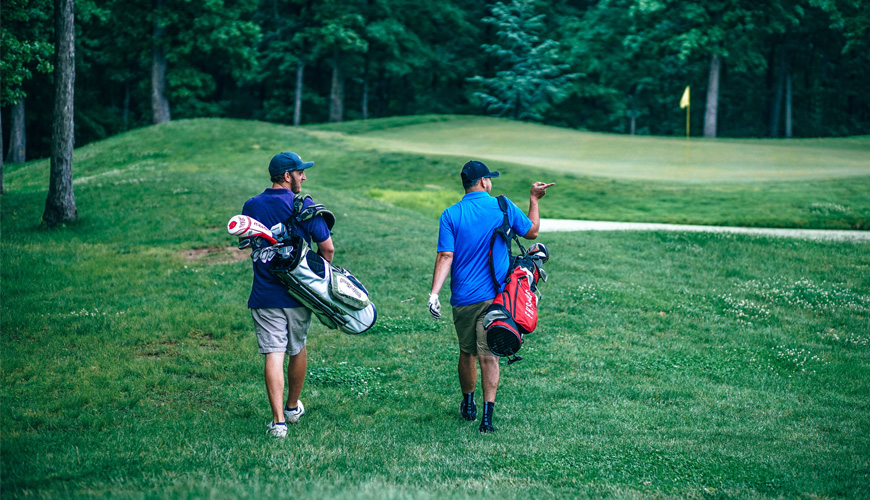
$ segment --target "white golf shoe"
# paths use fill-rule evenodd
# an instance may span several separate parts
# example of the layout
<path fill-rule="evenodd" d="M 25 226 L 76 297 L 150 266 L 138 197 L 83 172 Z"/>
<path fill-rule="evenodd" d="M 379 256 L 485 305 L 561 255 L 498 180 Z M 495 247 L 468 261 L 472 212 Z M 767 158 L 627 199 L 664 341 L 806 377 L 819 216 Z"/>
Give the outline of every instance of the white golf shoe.
<path fill-rule="evenodd" d="M 267 426 L 266 434 L 278 438 L 285 438 L 287 434 L 287 425 L 279 425 L 272 421 Z"/>
<path fill-rule="evenodd" d="M 298 423 L 301 417 L 305 412 L 304 406 L 301 401 L 297 401 L 297 406 L 296 410 L 292 411 L 284 410 L 284 414 L 287 424 L 293 424 Z"/>

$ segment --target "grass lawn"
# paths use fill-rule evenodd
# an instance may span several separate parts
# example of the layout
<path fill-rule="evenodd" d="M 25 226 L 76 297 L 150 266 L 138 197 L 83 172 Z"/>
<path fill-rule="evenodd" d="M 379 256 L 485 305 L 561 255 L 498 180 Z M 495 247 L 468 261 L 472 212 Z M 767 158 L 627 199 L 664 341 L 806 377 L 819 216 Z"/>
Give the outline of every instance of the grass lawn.
<path fill-rule="evenodd" d="M 139 130 L 77 150 L 75 192 L 80 221 L 50 230 L 39 225 L 47 188 L 48 161 L 6 166 L 6 192 L 0 200 L 0 277 L 2 284 L 0 358 L 0 497 L 5 498 L 176 498 L 180 497 L 311 498 L 576 498 L 861 498 L 870 496 L 870 259 L 867 244 L 688 233 L 559 233 L 540 236 L 551 251 L 538 331 L 527 338 L 522 362 L 503 367 L 493 435 L 479 436 L 476 425 L 459 419 L 455 340 L 450 321 L 432 322 L 425 306 L 435 252 L 438 213 L 455 194 L 456 158 L 372 150 L 352 135 L 225 120 L 193 120 Z M 280 150 L 294 150 L 317 162 L 304 188 L 336 213 L 336 262 L 352 270 L 370 289 L 380 315 L 373 331 L 352 337 L 314 324 L 309 337 L 309 370 L 303 397 L 308 413 L 282 443 L 263 435 L 269 411 L 250 317 L 245 305 L 251 278 L 250 264 L 225 231 L 226 221 L 265 186 L 268 158 Z M 848 227 L 870 211 L 865 192 L 846 195 L 849 182 L 793 181 L 757 185 L 770 202 L 770 220 L 780 227 L 799 226 L 795 198 L 850 207 L 812 220 L 819 227 Z M 763 221 L 763 210 L 735 194 L 735 206 L 712 199 L 710 209 L 676 208 L 646 191 L 647 181 L 618 180 L 616 185 L 632 189 L 656 218 L 672 212 L 695 224 L 712 214 L 747 213 L 747 223 Z M 587 191 L 582 186 L 609 180 L 553 173 L 563 184 L 576 179 L 579 191 L 543 199 L 545 216 L 574 213 L 565 205 L 602 203 L 601 213 L 619 212 L 610 191 Z M 514 201 L 524 199 L 526 169 L 504 164 L 516 174 L 498 180 Z M 697 199 L 721 184 L 660 184 L 656 189 L 682 189 Z M 721 183 L 745 195 L 757 187 Z"/>
<path fill-rule="evenodd" d="M 865 177 L 870 175 L 870 136 L 849 138 L 780 140 L 691 138 L 687 143 L 685 138 L 638 136 L 619 134 L 591 133 L 518 121 L 472 116 L 438 116 L 392 118 L 325 125 L 311 128 L 338 131 L 353 135 L 361 143 L 387 150 L 480 159 L 502 163 L 539 167 L 571 174 L 626 179 L 691 182 L 752 182 Z"/>
<path fill-rule="evenodd" d="M 504 174 L 494 188 L 515 200 L 525 200 L 530 183 L 538 179 L 557 183 L 542 210 L 542 217 L 593 220 L 736 226 L 853 229 L 870 229 L 870 137 L 802 140 L 692 140 L 688 165 L 684 139 L 589 133 L 493 118 L 444 116 L 415 116 L 326 125 L 306 128 L 326 140 L 345 142 L 354 153 L 339 159 L 352 170 L 344 175 L 346 185 L 369 185 L 367 178 L 395 171 L 396 163 L 404 166 L 398 177 L 384 175 L 368 196 L 437 216 L 444 207 L 460 199 L 456 172 L 467 159 L 483 159 L 491 168 Z"/>

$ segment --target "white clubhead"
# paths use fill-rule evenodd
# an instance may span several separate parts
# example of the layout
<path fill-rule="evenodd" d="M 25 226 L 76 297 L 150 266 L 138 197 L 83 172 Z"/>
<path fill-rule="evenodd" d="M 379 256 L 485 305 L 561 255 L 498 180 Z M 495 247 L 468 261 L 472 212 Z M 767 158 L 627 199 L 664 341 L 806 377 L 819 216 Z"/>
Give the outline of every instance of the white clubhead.
<path fill-rule="evenodd" d="M 242 238 L 253 237 L 262 237 L 271 244 L 276 244 L 277 240 L 273 237 L 272 233 L 268 227 L 256 220 L 248 216 L 242 215 L 235 215 L 229 221 L 227 227 L 229 234 Z"/>

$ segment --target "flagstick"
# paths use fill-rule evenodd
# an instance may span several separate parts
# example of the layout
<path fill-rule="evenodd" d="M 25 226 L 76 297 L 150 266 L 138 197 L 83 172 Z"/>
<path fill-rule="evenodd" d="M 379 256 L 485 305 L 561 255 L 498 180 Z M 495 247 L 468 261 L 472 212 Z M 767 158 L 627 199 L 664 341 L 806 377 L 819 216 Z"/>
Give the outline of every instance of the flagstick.
<path fill-rule="evenodd" d="M 686 164 L 688 167 L 689 161 L 689 143 L 690 121 L 690 104 L 687 104 L 686 120 L 687 124 L 686 129 Z"/>
<path fill-rule="evenodd" d="M 680 106 L 681 108 L 685 107 L 687 109 L 686 114 L 686 147 L 685 160 L 687 167 L 689 162 L 690 146 L 689 139 L 690 141 L 690 87 L 686 86 L 680 101 Z"/>

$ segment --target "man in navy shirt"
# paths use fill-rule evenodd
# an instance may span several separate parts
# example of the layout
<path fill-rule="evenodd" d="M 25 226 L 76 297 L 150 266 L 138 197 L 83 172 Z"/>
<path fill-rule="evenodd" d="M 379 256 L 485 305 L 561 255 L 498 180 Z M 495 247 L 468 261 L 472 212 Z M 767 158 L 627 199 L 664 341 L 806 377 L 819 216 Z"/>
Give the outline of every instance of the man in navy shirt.
<path fill-rule="evenodd" d="M 269 262 L 275 253 L 253 248 L 252 253 L 254 275 L 251 293 L 248 302 L 255 325 L 260 353 L 265 355 L 265 381 L 273 418 L 267 429 L 267 433 L 276 437 L 286 437 L 288 423 L 297 423 L 306 410 L 299 399 L 307 370 L 306 340 L 312 313 L 291 297 L 284 286 L 269 272 Z M 313 166 L 315 162 L 303 162 L 297 153 L 285 152 L 273 157 L 268 168 L 273 187 L 246 201 L 242 212 L 268 227 L 285 222 L 293 214 L 293 197 L 301 192 L 301 185 L 306 179 L 304 170 Z M 287 228 L 305 239 L 309 244 L 314 241 L 321 256 L 331 262 L 334 254 L 334 248 L 329 229 L 322 216 L 317 216 L 298 225 Z M 285 405 L 283 398 L 285 381 L 283 372 L 285 352 L 289 358 L 287 369 L 288 394 Z M 315 203 L 308 197 L 302 209 Z M 269 246 L 264 241 L 259 247 Z"/>
<path fill-rule="evenodd" d="M 484 316 L 496 295 L 489 266 L 490 241 L 494 230 L 502 224 L 504 216 L 495 197 L 490 196 L 492 185 L 491 178 L 500 176 L 499 172 L 490 172 L 487 166 L 479 161 L 468 161 L 461 170 L 461 177 L 466 193 L 460 202 L 446 209 L 441 215 L 436 259 L 432 287 L 428 304 L 430 312 L 435 319 L 441 318 L 441 306 L 438 295 L 449 273 L 454 322 L 460 349 L 458 372 L 463 398 L 460 408 L 460 415 L 467 420 L 476 420 L 477 410 L 474 400 L 477 372 L 476 363 L 480 365 L 484 399 L 484 414 L 478 430 L 482 433 L 495 431 L 492 422 L 494 405 L 499 379 L 498 359 L 488 348 L 482 322 Z M 531 187 L 528 217 L 512 203 L 508 203 L 508 220 L 514 232 L 528 239 L 536 239 L 540 224 L 538 203 L 551 185 L 536 181 Z M 492 257 L 497 280 L 502 284 L 509 270 L 508 245 L 497 237 Z"/>

